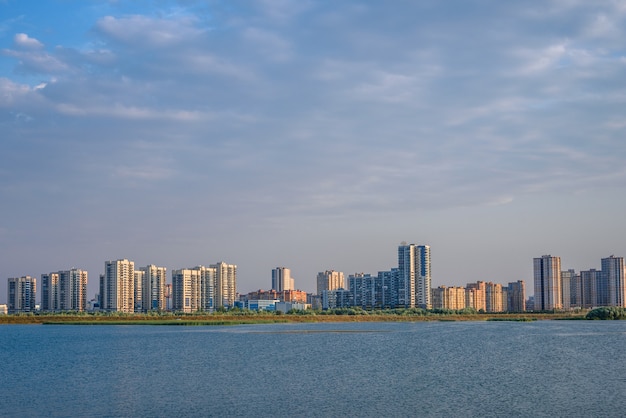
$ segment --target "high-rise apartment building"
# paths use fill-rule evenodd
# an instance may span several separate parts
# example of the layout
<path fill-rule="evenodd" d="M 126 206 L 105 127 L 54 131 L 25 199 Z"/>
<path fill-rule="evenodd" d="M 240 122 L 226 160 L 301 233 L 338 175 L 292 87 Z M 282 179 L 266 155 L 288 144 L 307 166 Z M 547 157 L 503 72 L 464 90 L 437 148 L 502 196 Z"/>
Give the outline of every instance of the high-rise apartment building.
<path fill-rule="evenodd" d="M 479 281 L 475 283 L 468 283 L 466 287 L 466 307 L 475 309 L 477 311 L 481 311 L 486 312 L 487 308 L 487 303 L 486 299 L 487 297 L 486 292 L 487 284 L 483 281 Z"/>
<path fill-rule="evenodd" d="M 569 272 L 562 271 L 560 280 L 561 284 L 561 297 L 563 309 L 568 310 L 570 309 L 571 301 L 571 276 Z"/>
<path fill-rule="evenodd" d="M 580 273 L 576 273 L 572 268 L 566 272 L 568 273 L 570 284 L 570 308 L 578 307 L 579 308 L 583 306 L 583 286 L 581 278 Z"/>
<path fill-rule="evenodd" d="M 525 303 L 525 283 L 523 280 L 519 280 L 515 282 L 508 283 L 507 294 L 507 311 L 512 312 L 523 312 L 526 310 Z"/>
<path fill-rule="evenodd" d="M 141 269 L 135 269 L 134 274 L 134 289 L 133 293 L 134 303 L 134 312 L 138 313 L 143 312 L 142 307 L 143 309 L 142 296 L 143 295 L 142 286 L 144 281 L 145 271 Z"/>
<path fill-rule="evenodd" d="M 544 311 L 558 309 L 563 309 L 561 278 L 561 261 L 559 257 L 548 255 L 544 255 L 539 258 L 534 258 L 534 311 Z"/>
<path fill-rule="evenodd" d="M 41 275 L 41 288 L 42 292 L 41 301 L 41 311 L 85 311 L 87 308 L 87 289 L 88 275 L 87 271 L 79 269 L 71 269 L 71 270 L 55 272 Z"/>
<path fill-rule="evenodd" d="M 509 306 L 508 304 L 509 300 L 508 295 L 508 287 L 506 286 L 502 286 L 502 311 L 505 312 L 509 312 Z"/>
<path fill-rule="evenodd" d="M 59 304 L 59 299 L 58 295 L 59 289 L 59 273 L 51 273 L 47 274 L 42 274 L 40 283 L 41 285 L 41 303 L 40 307 L 43 312 L 60 311 Z"/>
<path fill-rule="evenodd" d="M 612 256 L 601 259 L 602 280 L 606 282 L 607 294 L 607 306 L 626 307 L 626 286 L 624 266 L 624 258 Z"/>
<path fill-rule="evenodd" d="M 431 296 L 430 247 L 425 245 L 419 245 L 402 243 L 398 248 L 398 265 L 399 275 L 397 285 L 398 305 L 406 307 L 419 307 L 425 309 L 429 309 L 432 307 Z"/>
<path fill-rule="evenodd" d="M 294 280 L 291 276 L 291 272 L 289 268 L 283 267 L 277 267 L 272 270 L 272 290 L 279 292 L 287 290 L 295 290 L 295 285 Z"/>
<path fill-rule="evenodd" d="M 399 274 L 397 284 L 397 293 L 398 297 L 397 302 L 399 306 L 410 307 L 415 307 L 415 297 L 416 277 L 415 266 L 416 262 L 415 258 L 415 245 L 406 245 L 406 243 L 402 243 L 398 248 L 398 264 Z"/>
<path fill-rule="evenodd" d="M 208 267 L 200 266 L 190 269 L 172 270 L 172 310 L 185 312 L 208 311 L 222 307 L 227 308 L 234 307 L 236 300 L 236 265 L 219 262 Z"/>
<path fill-rule="evenodd" d="M 200 274 L 198 267 L 194 269 L 182 269 L 172 270 L 172 309 L 175 311 L 190 313 L 202 310 L 201 308 L 200 295 Z"/>
<path fill-rule="evenodd" d="M 431 298 L 432 306 L 433 309 L 444 309 L 445 304 L 445 292 L 447 288 L 447 286 L 440 286 L 436 288 L 433 288 L 431 292 L 432 294 Z"/>
<path fill-rule="evenodd" d="M 60 283 L 61 293 L 60 291 L 61 308 L 66 310 L 87 311 L 88 294 L 87 296 L 88 273 L 86 270 L 78 269 L 73 269 L 61 272 L 60 273 Z"/>
<path fill-rule="evenodd" d="M 378 272 L 378 280 L 381 289 L 380 294 L 381 299 L 380 304 L 382 308 L 394 308 L 399 306 L 398 301 L 397 282 L 398 284 L 399 268 L 393 268 L 388 271 L 382 271 Z"/>
<path fill-rule="evenodd" d="M 416 306 L 425 309 L 432 309 L 431 296 L 431 288 L 432 284 L 431 275 L 431 265 L 430 246 L 425 245 L 417 246 L 419 262 L 418 263 L 418 273 L 416 287 Z"/>
<path fill-rule="evenodd" d="M 100 276 L 100 296 L 101 310 L 109 312 L 118 312 L 131 313 L 135 311 L 135 296 L 134 292 L 135 276 L 134 262 L 126 259 L 117 259 L 119 260 L 105 262 L 105 273 Z"/>
<path fill-rule="evenodd" d="M 172 271 L 172 310 L 190 313 L 199 311 L 212 312 L 216 306 L 215 301 L 216 275 L 216 268 L 212 266 L 208 267 L 202 266 L 198 266 L 190 269 L 181 269 Z"/>
<path fill-rule="evenodd" d="M 9 314 L 20 313 L 34 312 L 36 307 L 36 279 L 30 276 L 25 276 L 17 278 L 8 278 L 8 305 L 7 310 Z"/>
<path fill-rule="evenodd" d="M 461 287 L 456 287 L 440 286 L 437 288 L 432 288 L 432 305 L 433 309 L 441 309 L 460 310 L 465 308 L 466 306 L 465 288 Z"/>
<path fill-rule="evenodd" d="M 486 303 L 486 312 L 504 312 L 503 295 L 503 290 L 501 284 L 491 282 L 487 282 L 486 285 L 485 299 Z"/>
<path fill-rule="evenodd" d="M 344 273 L 332 270 L 325 270 L 327 271 L 317 273 L 317 294 L 320 295 L 323 290 L 327 290 L 344 289 L 346 288 Z"/>
<path fill-rule="evenodd" d="M 348 285 L 352 301 L 352 306 L 358 306 L 364 309 L 382 308 L 382 284 L 378 276 L 373 276 L 367 273 L 357 273 L 349 275 L 348 280 Z"/>
<path fill-rule="evenodd" d="M 143 312 L 154 311 L 162 311 L 166 310 L 166 303 L 165 290 L 167 275 L 167 271 L 166 267 L 159 267 L 155 265 L 149 265 L 139 270 L 143 273 L 141 289 L 141 299 L 142 305 L 141 309 Z"/>
<path fill-rule="evenodd" d="M 601 271 L 595 269 L 585 270 L 579 272 L 582 292 L 581 299 L 581 304 L 583 308 L 592 308 L 598 306 L 605 306 L 597 302 L 600 300 L 605 298 L 603 297 L 599 297 L 599 291 L 602 292 L 601 279 Z"/>
<path fill-rule="evenodd" d="M 210 266 L 216 269 L 215 292 L 215 307 L 224 307 L 226 308 L 233 307 L 237 297 L 236 282 L 236 276 L 237 266 L 232 264 L 228 264 L 224 262 L 220 262 Z"/>
<path fill-rule="evenodd" d="M 580 306 L 580 282 L 579 277 L 573 269 L 569 269 L 561 272 L 562 292 L 563 305 L 563 309 L 567 310 L 571 308 Z"/>

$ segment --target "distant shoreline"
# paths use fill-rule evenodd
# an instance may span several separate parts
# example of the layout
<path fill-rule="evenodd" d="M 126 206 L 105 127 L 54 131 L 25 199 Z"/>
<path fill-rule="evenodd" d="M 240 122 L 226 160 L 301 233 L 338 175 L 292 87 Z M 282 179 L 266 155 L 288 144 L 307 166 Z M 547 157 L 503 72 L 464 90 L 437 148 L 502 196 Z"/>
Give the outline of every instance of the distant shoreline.
<path fill-rule="evenodd" d="M 408 315 L 396 315 L 372 313 L 356 315 L 320 314 L 285 314 L 281 315 L 272 313 L 235 314 L 225 313 L 156 316 L 139 314 L 115 315 L 68 314 L 56 315 L 0 315 L 0 325 L 16 324 L 93 325 L 184 325 L 188 326 L 199 325 L 211 325 L 215 326 L 228 325 L 285 323 L 322 323 L 345 322 L 421 322 L 444 321 L 502 321 L 525 322 L 541 320 L 584 320 L 586 312 L 578 313 L 514 313 L 456 314 Z"/>

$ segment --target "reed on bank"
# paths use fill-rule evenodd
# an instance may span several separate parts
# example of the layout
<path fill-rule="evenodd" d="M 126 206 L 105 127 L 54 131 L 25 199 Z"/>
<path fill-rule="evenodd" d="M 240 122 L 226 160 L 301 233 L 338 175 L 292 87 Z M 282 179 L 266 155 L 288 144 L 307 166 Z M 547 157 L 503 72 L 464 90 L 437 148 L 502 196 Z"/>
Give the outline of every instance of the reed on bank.
<path fill-rule="evenodd" d="M 356 308 L 341 308 L 327 311 L 291 311 L 287 313 L 263 311 L 259 312 L 239 309 L 210 313 L 201 312 L 189 314 L 168 312 L 158 313 L 81 313 L 72 312 L 58 313 L 39 313 L 0 315 L 0 324 L 66 324 L 89 325 L 99 324 L 116 325 L 224 325 L 281 323 L 350 322 L 398 322 L 435 321 L 514 321 L 522 322 L 540 320 L 584 319 L 588 311 L 566 312 L 556 312 L 488 313 L 480 313 L 470 310 L 455 311 L 451 310 L 425 310 L 417 308 L 401 309 L 367 310 Z"/>

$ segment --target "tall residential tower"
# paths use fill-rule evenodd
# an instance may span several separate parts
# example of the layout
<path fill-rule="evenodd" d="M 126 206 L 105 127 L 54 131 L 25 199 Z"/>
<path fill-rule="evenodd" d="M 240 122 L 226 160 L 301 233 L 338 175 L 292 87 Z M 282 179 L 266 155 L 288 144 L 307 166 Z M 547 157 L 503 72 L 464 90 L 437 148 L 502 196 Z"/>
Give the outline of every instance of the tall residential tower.
<path fill-rule="evenodd" d="M 534 258 L 534 311 L 544 311 L 558 309 L 563 309 L 562 291 L 561 282 L 561 262 L 560 257 L 554 257 L 550 255 L 544 255 L 539 258 Z"/>
<path fill-rule="evenodd" d="M 294 280 L 291 276 L 290 269 L 285 267 L 277 267 L 274 269 L 272 269 L 272 289 L 278 292 L 282 292 L 286 290 L 295 290 L 295 285 Z"/>
<path fill-rule="evenodd" d="M 410 244 L 402 243 L 398 248 L 398 266 L 399 274 L 397 284 L 397 305 L 408 307 L 419 307 L 425 309 L 432 309 L 431 296 L 431 275 L 430 246 Z"/>
<path fill-rule="evenodd" d="M 324 290 L 328 290 L 345 289 L 346 287 L 344 273 L 332 270 L 325 270 L 327 271 L 317 273 L 317 294 L 321 295 Z"/>
<path fill-rule="evenodd" d="M 608 290 L 607 299 L 607 306 L 626 307 L 626 290 L 624 258 L 612 256 L 601 259 L 602 280 L 605 282 Z"/>
<path fill-rule="evenodd" d="M 121 259 L 114 261 L 105 261 L 105 273 L 100 276 L 100 305 L 102 310 L 110 312 L 120 312 L 131 313 L 135 311 L 135 302 L 134 285 L 135 281 L 134 266 L 134 262 L 126 259 Z"/>
<path fill-rule="evenodd" d="M 166 271 L 166 267 L 159 267 L 155 265 L 149 265 L 146 267 L 139 270 L 143 272 L 141 289 L 142 293 L 141 299 L 143 312 L 154 311 L 165 311 L 166 307 L 165 288 L 167 276 Z"/>
<path fill-rule="evenodd" d="M 237 266 L 232 264 L 228 264 L 224 262 L 220 262 L 210 266 L 216 269 L 215 288 L 215 306 L 218 307 L 233 308 L 237 296 L 236 283 L 236 276 Z"/>
<path fill-rule="evenodd" d="M 189 269 L 172 270 L 172 310 L 190 313 L 200 311 L 211 312 L 216 307 L 215 302 L 215 293 L 216 267 L 212 267 L 199 266 Z"/>
<path fill-rule="evenodd" d="M 30 276 L 23 276 L 25 277 L 13 278 L 8 278 L 8 314 L 28 312 L 34 312 L 36 305 L 35 301 L 36 293 L 36 279 Z"/>
<path fill-rule="evenodd" d="M 42 292 L 41 301 L 41 311 L 85 311 L 87 308 L 87 287 L 88 275 L 87 271 L 78 269 L 71 269 L 71 270 L 55 272 L 41 275 L 41 288 Z"/>

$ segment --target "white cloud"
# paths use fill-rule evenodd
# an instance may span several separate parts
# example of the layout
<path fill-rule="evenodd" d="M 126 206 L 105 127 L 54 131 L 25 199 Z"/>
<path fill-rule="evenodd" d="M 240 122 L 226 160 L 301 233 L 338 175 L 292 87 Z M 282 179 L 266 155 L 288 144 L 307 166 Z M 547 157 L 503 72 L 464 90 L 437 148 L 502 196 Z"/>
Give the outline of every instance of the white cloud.
<path fill-rule="evenodd" d="M 204 30 L 195 27 L 195 19 L 187 17 L 180 17 L 173 19 L 166 19 L 152 18 L 147 16 L 135 15 L 127 17 L 119 18 L 111 16 L 107 16 L 99 20 L 96 24 L 96 30 L 105 36 L 110 39 L 127 45 L 151 48 L 157 48 L 179 46 L 183 46 L 196 38 L 202 34 Z"/>
<path fill-rule="evenodd" d="M 183 122 L 189 122 L 203 120 L 208 120 L 212 118 L 212 114 L 195 111 L 188 111 L 180 109 L 162 110 L 146 107 L 129 106 L 118 103 L 106 105 L 83 105 L 79 106 L 71 103 L 60 103 L 56 107 L 60 113 L 73 116 L 108 117 L 135 120 L 167 120 Z"/>
<path fill-rule="evenodd" d="M 15 58 L 19 61 L 18 67 L 20 71 L 29 73 L 50 74 L 59 74 L 71 72 L 73 70 L 69 65 L 53 55 L 51 55 L 42 50 L 29 50 L 27 51 L 6 49 L 1 51 L 3 55 Z"/>
<path fill-rule="evenodd" d="M 0 108 L 11 109 L 20 109 L 24 107 L 34 108 L 40 106 L 43 100 L 41 96 L 38 92 L 42 90 L 42 84 L 32 87 L 28 85 L 16 83 L 6 78 L 0 78 Z M 16 113 L 21 113 L 21 111 L 16 111 Z"/>
<path fill-rule="evenodd" d="M 198 20 L 183 12 L 157 18 L 145 15 L 108 16 L 97 21 L 91 49 L 80 51 L 60 46 L 49 54 L 34 47 L 38 41 L 26 36 L 22 41 L 34 48 L 4 51 L 5 56 L 22 61 L 18 68 L 63 75 L 63 82 L 53 86 L 43 83 L 23 91 L 4 88 L 3 106 L 15 105 L 15 96 L 39 95 L 39 104 L 70 120 L 101 120 L 115 136 L 125 134 L 114 125 L 147 123 L 139 130 L 146 136 L 165 137 L 180 130 L 191 136 L 189 148 L 202 150 L 211 144 L 210 153 L 224 153 L 224 145 L 236 140 L 243 155 L 223 160 L 223 168 L 237 174 L 232 181 L 241 181 L 241 170 L 254 178 L 273 157 L 286 161 L 268 181 L 283 184 L 289 176 L 299 185 L 290 189 L 295 203 L 308 201 L 299 195 L 305 187 L 321 202 L 338 187 L 343 193 L 332 205 L 360 207 L 374 195 L 385 196 L 382 201 L 394 201 L 394 181 L 407 182 L 418 174 L 414 164 L 429 164 L 431 173 L 438 173 L 437 188 L 453 187 L 466 200 L 472 187 L 458 185 L 459 162 L 466 157 L 463 180 L 478 185 L 495 181 L 486 175 L 480 159 L 498 167 L 500 157 L 515 149 L 513 165 L 523 166 L 529 155 L 524 147 L 528 137 L 537 136 L 536 141 L 560 142 L 552 136 L 564 123 L 559 116 L 550 125 L 537 116 L 544 112 L 559 112 L 567 102 L 586 103 L 582 81 L 569 71 L 562 77 L 558 70 L 584 67 L 593 76 L 606 51 L 590 49 L 571 33 L 528 41 L 517 27 L 501 43 L 490 37 L 498 31 L 475 31 L 475 39 L 457 39 L 436 22 L 427 22 L 423 32 L 415 32 L 414 26 L 393 28 L 404 21 L 385 7 L 353 11 L 336 27 L 315 15 L 316 8 L 294 2 L 263 3 L 265 22 L 256 15 L 212 32 L 202 28 Z M 330 181 L 310 167 L 322 163 L 333 167 L 346 184 Z M 515 177 L 522 185 L 541 181 L 541 176 L 530 179 L 512 169 L 508 186 L 513 187 Z M 413 159 L 381 152 L 391 143 Z M 300 35 L 318 31 L 321 48 Z M 127 175 L 150 177 L 145 170 L 132 170 Z M 518 60 L 514 63 L 503 58 L 511 49 Z M 288 21 L 297 22 L 298 30 L 289 32 Z M 618 127 L 619 118 L 611 114 L 611 126 Z M 559 154 L 555 158 L 572 160 L 575 155 Z M 415 34 L 440 33 L 422 40 Z M 495 200 L 507 193 L 494 189 Z M 395 16 L 390 25 L 382 12 Z M 352 174 L 342 177 L 343 170 L 352 170 Z M 448 200 L 431 190 L 436 199 Z M 472 46 L 467 54 L 460 48 Z M 356 160 L 364 166 L 353 168 Z M 267 59 L 273 61 L 268 72 Z M 489 202 L 488 189 L 483 200 Z"/>
<path fill-rule="evenodd" d="M 28 93 L 30 90 L 28 86 L 15 83 L 7 78 L 0 78 L 0 105 L 7 106 L 12 104 L 17 96 L 22 96 Z"/>
<path fill-rule="evenodd" d="M 26 33 L 17 33 L 14 38 L 14 42 L 17 47 L 25 49 L 41 49 L 45 46 L 41 42 L 34 38 L 29 37 Z"/>

